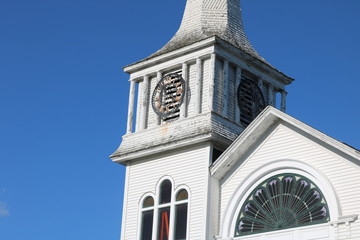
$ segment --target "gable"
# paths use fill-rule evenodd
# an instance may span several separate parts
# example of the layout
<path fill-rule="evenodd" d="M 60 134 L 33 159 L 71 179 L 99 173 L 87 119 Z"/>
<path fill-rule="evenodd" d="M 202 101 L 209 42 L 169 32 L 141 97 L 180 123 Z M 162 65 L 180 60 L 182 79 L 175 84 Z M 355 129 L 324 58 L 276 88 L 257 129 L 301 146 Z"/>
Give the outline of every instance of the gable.
<path fill-rule="evenodd" d="M 235 156 L 230 156 L 237 160 L 220 180 L 220 191 L 221 207 L 220 212 L 221 226 L 226 222 L 231 223 L 229 216 L 229 211 L 233 211 L 241 205 L 241 198 L 247 198 L 246 194 L 259 182 L 268 177 L 274 175 L 281 173 L 298 173 L 309 178 L 319 186 L 326 196 L 331 212 L 330 216 L 332 221 L 337 221 L 340 216 L 358 214 L 360 214 L 360 203 L 354 195 L 360 196 L 360 165 L 358 160 L 351 157 L 340 150 L 332 146 L 291 124 L 285 121 L 280 120 L 263 132 L 244 154 Z M 233 213 L 232 217 L 236 216 L 237 213 Z M 360 227 L 356 230 L 360 233 Z"/>

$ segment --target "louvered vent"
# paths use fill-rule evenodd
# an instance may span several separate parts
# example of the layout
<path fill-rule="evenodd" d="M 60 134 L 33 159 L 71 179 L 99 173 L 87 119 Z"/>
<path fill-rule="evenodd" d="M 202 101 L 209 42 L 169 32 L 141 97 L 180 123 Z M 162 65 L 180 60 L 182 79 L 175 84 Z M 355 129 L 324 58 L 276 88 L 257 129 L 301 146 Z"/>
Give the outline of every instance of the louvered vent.
<path fill-rule="evenodd" d="M 180 107 L 182 103 L 185 92 L 185 82 L 182 77 L 180 72 L 176 73 L 172 73 L 165 76 L 159 82 L 155 88 L 152 98 L 152 104 L 153 108 L 157 115 L 159 115 L 164 122 L 174 121 L 178 119 L 180 115 Z"/>
<path fill-rule="evenodd" d="M 246 127 L 265 107 L 265 101 L 261 90 L 255 82 L 243 76 L 237 92 L 238 98 L 238 103 L 240 110 L 240 122 Z"/>

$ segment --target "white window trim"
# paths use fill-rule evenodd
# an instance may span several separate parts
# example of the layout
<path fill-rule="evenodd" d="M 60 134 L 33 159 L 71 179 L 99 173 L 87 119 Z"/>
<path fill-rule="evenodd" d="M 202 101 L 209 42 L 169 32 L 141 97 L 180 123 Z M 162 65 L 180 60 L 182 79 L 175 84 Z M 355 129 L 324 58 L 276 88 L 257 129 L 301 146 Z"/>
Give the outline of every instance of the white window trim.
<path fill-rule="evenodd" d="M 189 236 L 190 204 L 190 198 L 191 194 L 189 186 L 184 185 L 180 185 L 175 188 L 175 183 L 173 179 L 168 176 L 164 176 L 157 181 L 155 193 L 149 192 L 145 193 L 140 199 L 138 204 L 139 206 L 138 221 L 137 236 L 136 240 L 140 240 L 141 233 L 142 227 L 142 213 L 145 211 L 153 210 L 153 222 L 152 239 L 155 240 L 157 239 L 158 222 L 158 218 L 159 214 L 158 213 L 159 208 L 170 207 L 169 232 L 169 240 L 174 240 L 175 218 L 175 209 L 176 205 L 180 205 L 186 203 L 187 203 L 187 231 L 186 236 Z M 160 190 L 161 185 L 165 180 L 169 180 L 172 184 L 171 195 L 171 199 L 170 203 L 159 204 L 159 200 L 160 194 L 161 188 Z M 176 196 L 180 190 L 186 189 L 188 195 L 188 199 L 179 201 L 176 201 Z M 143 203 L 145 199 L 150 196 L 154 198 L 154 207 L 143 208 Z"/>
<path fill-rule="evenodd" d="M 237 216 L 246 198 L 259 184 L 272 176 L 285 173 L 300 174 L 312 181 L 323 193 L 328 205 L 329 209 L 330 221 L 336 221 L 341 215 L 341 210 L 338 198 L 329 180 L 322 173 L 306 163 L 296 160 L 291 160 L 287 159 L 285 160 L 278 160 L 260 167 L 244 178 L 232 196 L 226 209 L 220 225 L 220 237 L 225 238 L 234 238 L 233 234 L 235 230 L 235 225 Z"/>
<path fill-rule="evenodd" d="M 156 197 L 153 193 L 149 192 L 147 192 L 141 197 L 138 204 L 139 208 L 138 219 L 139 219 L 138 221 L 137 236 L 137 240 L 140 240 L 141 233 L 142 227 L 142 213 L 145 211 L 153 210 L 153 222 L 154 220 L 154 216 L 156 211 L 155 210 L 155 205 Z M 143 206 L 144 200 L 148 197 L 152 197 L 154 200 L 154 205 L 153 207 L 143 208 Z M 154 226 L 154 221 L 153 224 Z"/>

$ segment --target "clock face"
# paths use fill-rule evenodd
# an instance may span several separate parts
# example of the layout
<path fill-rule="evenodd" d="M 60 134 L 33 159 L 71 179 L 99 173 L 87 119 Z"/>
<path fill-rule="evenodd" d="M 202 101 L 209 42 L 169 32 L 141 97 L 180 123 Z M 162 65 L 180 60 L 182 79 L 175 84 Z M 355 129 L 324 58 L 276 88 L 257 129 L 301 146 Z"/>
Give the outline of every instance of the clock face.
<path fill-rule="evenodd" d="M 261 90 L 255 82 L 250 80 L 246 78 L 242 78 L 240 85 L 239 85 L 237 93 L 238 103 L 240 110 L 240 120 L 244 125 L 248 125 L 266 106 L 265 102 L 264 97 Z"/>
<path fill-rule="evenodd" d="M 172 73 L 165 76 L 160 80 L 156 86 L 152 95 L 152 105 L 154 112 L 164 120 L 174 120 L 179 117 L 180 107 L 183 101 L 185 93 L 185 82 L 181 75 L 176 73 Z"/>

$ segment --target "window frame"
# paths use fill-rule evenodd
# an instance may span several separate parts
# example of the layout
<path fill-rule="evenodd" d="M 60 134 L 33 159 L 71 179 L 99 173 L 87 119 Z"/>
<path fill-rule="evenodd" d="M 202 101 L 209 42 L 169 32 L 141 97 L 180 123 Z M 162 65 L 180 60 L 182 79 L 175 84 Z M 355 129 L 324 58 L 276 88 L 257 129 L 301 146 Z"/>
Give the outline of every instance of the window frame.
<path fill-rule="evenodd" d="M 321 224 L 328 223 L 330 220 L 329 212 L 329 208 L 326 200 L 320 188 L 313 182 L 309 179 L 299 174 L 289 173 L 283 173 L 281 174 L 273 175 L 255 187 L 249 195 L 245 197 L 245 200 L 237 217 L 235 229 L 236 229 L 238 223 L 243 217 L 240 218 L 240 215 L 247 215 L 243 212 L 246 204 L 251 202 L 255 202 L 255 194 L 257 190 L 262 189 L 266 189 L 269 184 L 273 181 L 277 181 L 279 188 L 283 187 L 283 183 L 282 179 L 286 177 L 292 177 L 294 181 L 294 185 L 292 185 L 291 194 L 297 198 L 298 195 L 295 195 L 298 185 L 303 179 L 308 185 L 309 183 L 309 188 L 305 194 L 300 198 L 302 202 L 307 195 L 313 189 L 318 192 L 321 201 L 312 206 L 310 204 L 310 210 L 315 210 L 314 208 L 318 206 L 324 206 L 326 209 L 326 215 L 322 220 L 318 220 L 310 221 L 304 223 L 300 223 L 293 226 L 281 228 L 276 228 L 274 225 L 274 228 L 266 230 L 260 230 L 253 232 L 245 232 L 241 233 L 238 231 L 234 230 L 234 238 L 237 238 L 250 235 L 265 233 L 272 233 L 276 231 L 289 230 L 307 226 L 315 226 Z M 282 191 L 279 189 L 279 205 L 281 205 Z M 267 192 L 266 194 L 270 194 L 266 197 L 271 197 L 271 193 Z M 253 220 L 258 221 L 258 218 L 253 218 Z M 275 202 L 269 201 L 270 205 Z M 260 206 L 255 203 L 256 207 L 262 207 Z M 297 215 L 296 218 L 301 216 L 302 215 Z M 270 198 L 266 199 L 270 201 Z M 281 208 L 284 206 L 278 206 Z M 247 219 L 251 219 L 251 217 Z"/>
<path fill-rule="evenodd" d="M 153 212 L 153 227 L 154 225 L 154 216 L 156 212 L 156 207 L 155 209 L 156 203 L 156 197 L 154 194 L 150 193 L 145 193 L 141 198 L 139 202 L 139 220 L 137 233 L 137 239 L 140 240 L 141 240 L 142 233 L 143 227 L 143 218 L 142 220 L 143 214 L 144 212 L 152 210 Z M 152 197 L 154 201 L 154 205 L 150 207 L 145 207 L 144 209 L 143 205 L 145 201 L 148 197 Z M 154 236 L 154 227 L 152 230 L 152 236 Z"/>
<path fill-rule="evenodd" d="M 274 175 L 286 173 L 292 173 L 301 175 L 309 179 L 318 186 L 318 187 L 322 192 L 327 202 L 329 209 L 330 221 L 337 221 L 340 215 L 342 215 L 339 200 L 331 183 L 319 170 L 300 160 L 294 159 L 279 159 L 268 162 L 248 173 L 238 184 L 237 188 L 229 199 L 226 209 L 224 209 L 223 215 L 220 226 L 219 236 L 223 238 L 228 238 L 241 239 L 241 237 L 234 238 L 233 234 L 235 229 L 236 219 L 247 196 L 262 182 Z"/>
<path fill-rule="evenodd" d="M 189 187 L 185 185 L 180 185 L 176 187 L 172 178 L 166 176 L 158 180 L 156 187 L 155 194 L 151 192 L 145 193 L 141 198 L 139 202 L 139 211 L 137 236 L 137 240 L 141 240 L 142 224 L 142 215 L 144 211 L 153 210 L 153 217 L 152 240 L 156 240 L 158 239 L 159 215 L 160 209 L 168 207 L 170 208 L 169 227 L 169 240 L 175 240 L 175 217 L 176 205 L 187 204 L 186 230 L 186 239 L 188 239 L 189 233 L 189 222 L 190 196 L 191 196 Z M 165 180 L 169 180 L 171 184 L 171 198 L 169 203 L 160 204 L 161 185 Z M 154 201 L 154 206 L 152 207 L 143 208 L 143 204 L 145 200 L 149 196 L 153 197 Z M 179 192 L 183 189 L 187 191 L 188 197 L 187 199 L 176 201 L 176 197 Z"/>

